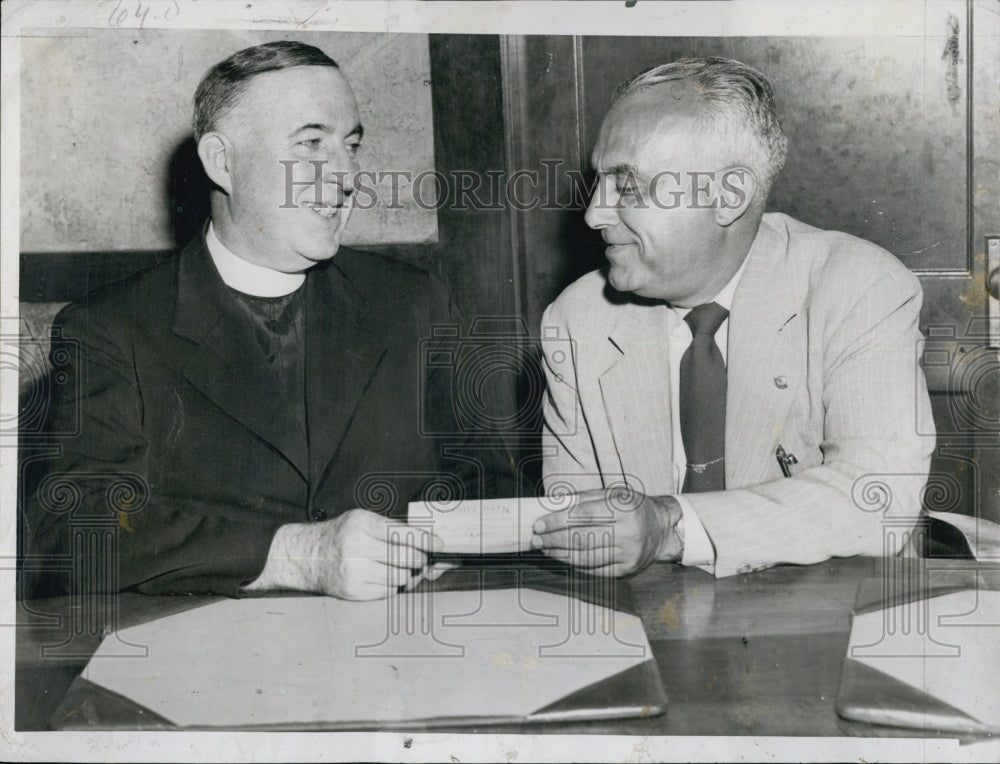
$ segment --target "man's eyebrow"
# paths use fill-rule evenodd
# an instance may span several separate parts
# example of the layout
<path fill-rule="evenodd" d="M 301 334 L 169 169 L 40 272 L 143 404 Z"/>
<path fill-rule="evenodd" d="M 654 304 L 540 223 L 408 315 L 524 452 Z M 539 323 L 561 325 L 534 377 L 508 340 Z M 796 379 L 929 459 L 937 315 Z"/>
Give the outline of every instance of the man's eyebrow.
<path fill-rule="evenodd" d="M 335 128 L 329 124 L 321 123 L 310 123 L 297 128 L 292 134 L 293 136 L 306 131 L 315 130 L 328 133 L 332 133 L 336 132 Z M 360 138 L 364 136 L 364 127 L 358 122 L 348 133 L 349 136 L 357 135 Z"/>
<path fill-rule="evenodd" d="M 612 175 L 629 175 L 636 176 L 640 173 L 638 167 L 634 165 L 623 164 L 619 164 L 607 168 L 603 170 L 603 174 Z"/>

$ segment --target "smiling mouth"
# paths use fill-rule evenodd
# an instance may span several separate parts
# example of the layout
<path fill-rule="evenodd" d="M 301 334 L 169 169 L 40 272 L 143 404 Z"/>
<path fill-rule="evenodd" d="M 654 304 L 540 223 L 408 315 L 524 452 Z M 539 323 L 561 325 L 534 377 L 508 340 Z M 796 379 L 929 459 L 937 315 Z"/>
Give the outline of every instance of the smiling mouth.
<path fill-rule="evenodd" d="M 304 202 L 302 205 L 324 218 L 329 219 L 333 218 L 339 211 L 340 207 L 335 205 L 314 203 L 312 202 Z"/>

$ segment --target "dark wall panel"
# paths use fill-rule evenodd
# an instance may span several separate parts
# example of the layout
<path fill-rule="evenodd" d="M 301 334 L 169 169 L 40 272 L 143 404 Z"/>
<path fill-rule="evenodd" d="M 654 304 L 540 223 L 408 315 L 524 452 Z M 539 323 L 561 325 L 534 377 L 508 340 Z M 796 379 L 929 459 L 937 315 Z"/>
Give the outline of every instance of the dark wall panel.
<path fill-rule="evenodd" d="M 432 248 L 441 276 L 450 287 L 464 314 L 471 318 L 477 315 L 513 314 L 515 310 L 515 274 L 508 213 L 502 206 L 476 209 L 469 194 L 459 201 L 459 179 L 467 173 L 483 177 L 488 170 L 504 172 L 506 164 L 500 39 L 494 36 L 431 35 L 430 42 L 436 169 L 447 181 L 447 196 L 438 207 L 439 244 Z"/>

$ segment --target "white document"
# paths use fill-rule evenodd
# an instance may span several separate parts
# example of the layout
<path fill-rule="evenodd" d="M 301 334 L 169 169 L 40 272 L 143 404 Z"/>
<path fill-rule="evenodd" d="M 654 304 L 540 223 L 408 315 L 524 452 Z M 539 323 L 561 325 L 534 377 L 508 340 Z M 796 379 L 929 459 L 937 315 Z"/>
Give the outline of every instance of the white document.
<path fill-rule="evenodd" d="M 122 630 L 106 638 L 85 669 L 84 678 L 135 701 L 181 727 L 303 724 L 364 726 L 441 719 L 523 718 L 575 692 L 615 675 L 653 657 L 640 618 L 566 596 L 523 588 L 414 593 L 374 602 L 349 602 L 326 597 L 255 598 L 223 601 Z M 147 658 L 115 656 L 117 641 L 149 646 Z"/>
<path fill-rule="evenodd" d="M 549 513 L 571 509 L 577 501 L 576 495 L 568 494 L 561 496 L 439 502 L 411 502 L 408 506 L 407 523 L 435 533 L 445 543 L 442 552 L 456 554 L 493 554 L 523 552 L 531 549 L 532 527 L 535 521 Z"/>
<path fill-rule="evenodd" d="M 887 609 L 855 615 L 847 656 L 951 705 L 975 719 L 994 727 L 1000 726 L 1000 591 L 968 590 L 910 602 Z"/>

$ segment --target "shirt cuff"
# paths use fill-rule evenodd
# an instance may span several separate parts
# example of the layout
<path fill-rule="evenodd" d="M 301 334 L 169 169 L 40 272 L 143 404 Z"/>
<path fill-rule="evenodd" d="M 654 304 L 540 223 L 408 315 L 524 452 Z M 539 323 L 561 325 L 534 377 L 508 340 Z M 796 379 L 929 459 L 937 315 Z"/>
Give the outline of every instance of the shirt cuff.
<path fill-rule="evenodd" d="M 714 547 L 703 525 L 688 500 L 681 495 L 675 495 L 674 498 L 680 506 L 682 512 L 683 532 L 683 550 L 681 564 L 685 566 L 714 567 L 716 556 Z"/>

